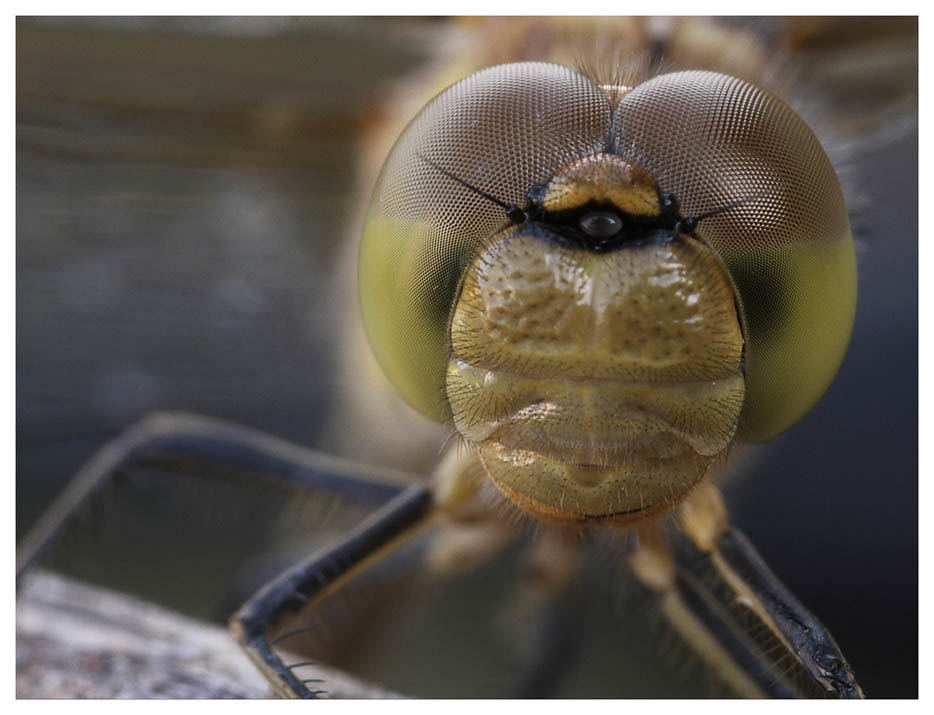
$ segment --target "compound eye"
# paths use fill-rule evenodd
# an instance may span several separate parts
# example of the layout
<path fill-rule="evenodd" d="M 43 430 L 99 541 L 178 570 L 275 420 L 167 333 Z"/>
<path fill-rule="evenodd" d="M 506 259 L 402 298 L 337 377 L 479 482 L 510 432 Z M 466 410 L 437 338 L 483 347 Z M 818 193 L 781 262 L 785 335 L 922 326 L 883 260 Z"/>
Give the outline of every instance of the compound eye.
<path fill-rule="evenodd" d="M 617 214 L 607 211 L 588 212 L 580 219 L 579 224 L 582 231 L 589 236 L 596 238 L 609 238 L 618 234 L 623 229 L 623 223 L 621 219 Z"/>
<path fill-rule="evenodd" d="M 770 440 L 803 417 L 824 393 L 837 371 L 849 341 L 856 307 L 856 268 L 854 248 L 841 187 L 826 154 L 805 122 L 780 99 L 742 80 L 711 72 L 689 71 L 660 75 L 637 86 L 622 98 L 615 113 L 612 131 L 621 155 L 648 170 L 665 190 L 678 198 L 680 217 L 697 217 L 735 204 L 735 208 L 701 219 L 691 233 L 719 253 L 733 282 L 744 328 L 745 399 L 737 437 L 746 442 Z"/>
<path fill-rule="evenodd" d="M 552 64 L 531 62 L 502 65 L 482 70 L 449 87 L 428 104 L 403 132 L 388 158 L 375 191 L 361 243 L 359 271 L 361 310 L 370 345 L 388 378 L 412 407 L 442 423 L 451 417 L 444 390 L 450 346 L 449 319 L 459 284 L 474 254 L 488 238 L 504 228 L 503 206 L 525 206 L 532 188 L 548 182 L 563 165 L 603 150 L 611 120 L 610 104 L 604 92 L 590 78 L 570 68 Z M 524 220 L 524 213 L 517 208 L 507 216 L 514 224 Z"/>

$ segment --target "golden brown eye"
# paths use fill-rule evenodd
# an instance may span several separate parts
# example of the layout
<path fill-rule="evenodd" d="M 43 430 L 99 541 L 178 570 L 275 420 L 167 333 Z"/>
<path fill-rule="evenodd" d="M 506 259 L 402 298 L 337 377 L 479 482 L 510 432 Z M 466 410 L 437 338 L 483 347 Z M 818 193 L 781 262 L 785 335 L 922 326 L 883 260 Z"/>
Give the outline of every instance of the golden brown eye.
<path fill-rule="evenodd" d="M 442 422 L 451 415 L 443 389 L 450 338 L 448 328 L 452 305 L 463 274 L 481 242 L 508 223 L 502 207 L 466 187 L 475 186 L 506 204 L 525 205 L 530 188 L 549 179 L 561 165 L 603 149 L 611 117 L 608 101 L 597 85 L 575 70 L 554 64 L 529 62 L 496 66 L 471 75 L 442 92 L 419 113 L 396 143 L 382 171 L 364 231 L 360 256 L 360 296 L 365 328 L 378 361 L 402 396 L 419 411 Z"/>
<path fill-rule="evenodd" d="M 787 429 L 811 409 L 832 381 L 847 347 L 855 314 L 856 292 L 855 256 L 842 190 L 829 160 L 809 127 L 780 99 L 742 80 L 711 72 L 690 71 L 658 76 L 636 87 L 623 98 L 612 122 L 618 152 L 650 170 L 664 190 L 677 197 L 683 216 L 698 215 L 736 202 L 741 205 L 700 222 L 695 233 L 718 252 L 729 270 L 741 306 L 745 340 L 746 397 L 738 435 L 746 441 L 764 441 Z"/>
<path fill-rule="evenodd" d="M 595 238 L 608 238 L 616 235 L 623 229 L 623 223 L 619 216 L 611 212 L 603 211 L 586 213 L 580 220 L 579 223 L 581 230 L 588 235 Z"/>

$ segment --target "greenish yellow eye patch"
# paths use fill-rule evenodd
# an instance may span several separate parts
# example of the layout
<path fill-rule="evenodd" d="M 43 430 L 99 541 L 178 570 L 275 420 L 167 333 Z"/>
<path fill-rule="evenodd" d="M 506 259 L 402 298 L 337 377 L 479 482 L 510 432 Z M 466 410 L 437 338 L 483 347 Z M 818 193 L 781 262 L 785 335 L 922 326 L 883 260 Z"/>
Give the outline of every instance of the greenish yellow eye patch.
<path fill-rule="evenodd" d="M 826 390 L 835 376 L 847 348 L 855 313 L 857 288 L 855 254 L 848 232 L 842 240 L 803 242 L 737 257 L 728 262 L 729 270 L 741 296 L 746 336 L 746 401 L 740 421 L 739 437 L 750 442 L 761 442 L 772 438 L 803 417 Z"/>
<path fill-rule="evenodd" d="M 602 149 L 612 114 L 605 94 L 587 77 L 570 68 L 546 63 L 518 63 L 485 69 L 453 85 L 428 104 L 404 131 L 386 161 L 372 200 L 360 247 L 359 282 L 363 321 L 371 347 L 388 378 L 411 406 L 437 421 L 447 421 L 451 415 L 444 393 L 445 368 L 450 349 L 449 319 L 466 266 L 483 244 L 509 223 L 502 204 L 524 205 L 530 188 L 546 181 L 562 166 Z"/>
<path fill-rule="evenodd" d="M 448 348 L 448 323 L 452 300 L 470 253 L 458 250 L 457 244 L 440 246 L 429 239 L 434 230 L 430 225 L 400 220 L 373 218 L 366 225 L 360 256 L 360 298 L 365 330 L 378 361 L 389 379 L 405 399 L 422 413 L 438 421 L 447 419 L 447 405 L 441 392 Z M 412 276 L 420 276 L 420 281 L 412 280 Z"/>

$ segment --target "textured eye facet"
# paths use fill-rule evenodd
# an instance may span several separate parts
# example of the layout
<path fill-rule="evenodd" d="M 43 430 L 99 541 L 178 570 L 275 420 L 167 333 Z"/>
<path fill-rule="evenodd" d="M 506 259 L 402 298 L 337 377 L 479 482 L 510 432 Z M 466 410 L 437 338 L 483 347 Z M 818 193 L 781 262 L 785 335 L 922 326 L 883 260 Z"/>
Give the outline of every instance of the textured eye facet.
<path fill-rule="evenodd" d="M 855 313 L 856 293 L 855 256 L 843 195 L 832 166 L 812 131 L 786 103 L 746 82 L 717 73 L 693 71 L 658 76 L 638 86 L 623 97 L 613 119 L 612 133 L 619 153 L 649 170 L 663 189 L 677 197 L 684 216 L 697 215 L 739 202 L 738 207 L 700 221 L 695 233 L 722 257 L 734 282 L 742 312 L 745 342 L 746 399 L 739 427 L 739 437 L 748 441 L 766 441 L 789 427 L 809 411 L 830 384 L 847 348 Z"/>
<path fill-rule="evenodd" d="M 455 295 L 469 261 L 481 243 L 509 221 L 502 208 L 438 170 L 436 166 L 506 203 L 524 205 L 532 185 L 545 183 L 560 166 L 603 149 L 610 123 L 610 106 L 602 91 L 587 77 L 569 68 L 547 63 L 517 63 L 485 69 L 453 85 L 431 101 L 409 125 L 395 145 L 380 175 L 362 240 L 360 259 L 360 289 L 364 324 L 376 357 L 396 388 L 418 411 L 440 421 L 450 417 L 443 390 L 449 346 L 448 321 Z"/>

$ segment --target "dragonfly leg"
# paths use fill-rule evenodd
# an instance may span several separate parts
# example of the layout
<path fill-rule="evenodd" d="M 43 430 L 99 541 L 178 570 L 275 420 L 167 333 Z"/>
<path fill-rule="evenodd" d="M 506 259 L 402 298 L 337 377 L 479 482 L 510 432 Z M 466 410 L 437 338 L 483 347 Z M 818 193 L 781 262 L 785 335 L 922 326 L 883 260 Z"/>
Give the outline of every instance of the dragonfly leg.
<path fill-rule="evenodd" d="M 639 528 L 639 544 L 629 561 L 641 581 L 660 594 L 662 612 L 671 625 L 710 666 L 725 683 L 741 696 L 792 698 L 823 697 L 859 698 L 864 696 L 850 668 L 829 632 L 778 580 L 742 533 L 729 525 L 721 496 L 714 486 L 703 483 L 679 508 L 678 516 L 685 538 L 670 540 L 659 526 Z"/>
<path fill-rule="evenodd" d="M 417 485 L 408 488 L 364 521 L 339 543 L 316 554 L 288 569 L 258 592 L 231 618 L 230 627 L 247 654 L 279 693 L 287 697 L 313 698 L 323 693 L 297 677 L 274 650 L 267 634 L 280 618 L 288 613 L 314 606 L 316 602 L 339 589 L 374 562 L 391 553 L 431 521 L 430 517 L 437 513 L 431 491 L 427 486 Z"/>
<path fill-rule="evenodd" d="M 524 663 L 514 695 L 523 698 L 542 698 L 550 696 L 560 682 L 560 674 L 575 658 L 582 634 L 569 615 L 571 588 L 579 571 L 583 549 L 589 543 L 582 532 L 559 526 L 540 526 L 533 541 L 523 553 L 512 605 L 503 621 L 519 651 L 518 655 Z M 488 478 L 482 463 L 473 452 L 455 448 L 446 453 L 434 475 L 435 494 L 443 514 L 440 531 L 433 540 L 427 564 L 432 571 L 443 574 L 455 573 L 492 559 L 517 537 L 517 520 L 504 518 L 500 506 L 503 502 Z"/>
<path fill-rule="evenodd" d="M 550 698 L 560 683 L 560 676 L 577 658 L 583 635 L 571 614 L 573 604 L 570 591 L 580 570 L 582 552 L 588 543 L 581 534 L 567 532 L 560 528 L 545 528 L 539 534 L 535 542 L 525 554 L 516 594 L 516 602 L 511 612 L 524 631 L 516 640 L 520 643 L 527 643 L 525 668 L 515 695 L 521 698 Z"/>
<path fill-rule="evenodd" d="M 687 538 L 678 542 L 675 553 L 681 573 L 707 578 L 712 588 L 718 588 L 737 621 L 744 622 L 747 630 L 757 630 L 763 634 L 763 641 L 770 643 L 768 657 L 777 670 L 784 670 L 784 677 L 801 697 L 864 698 L 851 668 L 828 630 L 778 579 L 742 532 L 728 524 L 721 495 L 714 485 L 705 484 L 681 506 L 679 517 Z"/>
<path fill-rule="evenodd" d="M 490 561 L 517 537 L 517 526 L 496 510 L 488 492 L 492 488 L 486 477 L 482 464 L 472 452 L 453 445 L 445 453 L 432 475 L 433 490 L 441 515 L 439 531 L 432 540 L 426 560 L 427 569 L 436 574 L 449 575 L 465 571 L 473 567 Z"/>
<path fill-rule="evenodd" d="M 67 487 L 44 513 L 19 546 L 17 554 L 17 578 L 31 565 L 36 563 L 60 537 L 86 504 L 100 491 L 122 474 L 152 466 L 172 478 L 198 477 L 218 480 L 243 479 L 264 484 L 277 484 L 296 490 L 316 490 L 375 507 L 386 502 L 403 491 L 411 477 L 358 465 L 302 448 L 254 430 L 209 418 L 179 413 L 157 413 L 136 424 L 105 445 L 86 463 Z"/>

